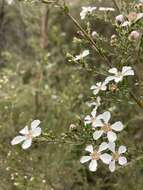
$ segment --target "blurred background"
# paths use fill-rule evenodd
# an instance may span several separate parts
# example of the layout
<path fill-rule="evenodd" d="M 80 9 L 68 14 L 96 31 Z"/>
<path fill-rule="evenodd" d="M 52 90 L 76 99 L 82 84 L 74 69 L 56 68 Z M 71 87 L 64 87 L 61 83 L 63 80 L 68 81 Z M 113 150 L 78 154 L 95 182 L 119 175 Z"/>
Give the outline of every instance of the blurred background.
<path fill-rule="evenodd" d="M 84 48 L 77 43 L 74 43 L 78 37 L 77 29 L 74 25 L 58 8 L 54 8 L 40 3 L 22 2 L 15 1 L 12 5 L 8 5 L 5 0 L 0 0 L 0 190 L 115 190 L 142 190 L 143 186 L 143 161 L 140 161 L 135 164 L 111 174 L 108 170 L 101 166 L 96 173 L 90 173 L 87 167 L 82 166 L 79 161 L 85 146 L 59 145 L 55 145 L 43 143 L 33 143 L 32 147 L 27 151 L 23 151 L 20 146 L 12 147 L 10 144 L 11 139 L 18 134 L 18 131 L 34 119 L 41 119 L 41 127 L 43 131 L 48 131 L 53 130 L 57 135 L 68 130 L 70 124 L 75 122 L 78 116 L 84 117 L 85 114 L 89 113 L 89 109 L 85 103 L 91 97 L 90 87 L 96 80 L 95 75 L 91 72 L 78 65 L 68 62 L 66 56 L 68 52 L 74 55 L 79 54 Z M 130 123 L 132 130 L 125 131 L 121 138 L 121 142 L 133 148 L 141 147 L 142 141 L 141 135 L 137 133 L 138 127 L 142 125 L 142 111 L 131 104 L 126 107 L 120 104 L 120 117 L 123 121 L 129 117 L 134 115 L 138 120 L 133 127 Z M 100 1 L 96 0 L 67 0 L 70 6 L 70 13 L 81 22 L 79 14 L 82 6 L 87 6 L 89 5 L 114 7 L 113 1 L 109 0 Z M 114 30 L 110 23 L 96 18 L 92 25 L 92 29 L 101 33 L 107 38 L 113 34 Z M 89 60 L 92 68 L 96 68 L 96 62 L 101 63 L 103 60 L 97 56 L 90 56 Z M 110 17 L 116 16 L 119 13 L 113 12 Z M 86 45 L 84 49 L 90 49 Z M 129 110 L 125 113 L 124 109 Z M 117 117 L 119 115 L 117 110 Z"/>

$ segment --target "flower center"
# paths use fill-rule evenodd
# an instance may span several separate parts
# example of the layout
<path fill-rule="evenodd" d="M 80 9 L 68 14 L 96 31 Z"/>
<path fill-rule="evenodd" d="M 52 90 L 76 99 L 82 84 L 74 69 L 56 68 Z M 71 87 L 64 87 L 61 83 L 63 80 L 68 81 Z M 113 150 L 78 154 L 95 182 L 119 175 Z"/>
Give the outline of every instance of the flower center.
<path fill-rule="evenodd" d="M 117 73 L 117 77 L 123 77 L 122 71 L 121 73 L 120 71 Z"/>
<path fill-rule="evenodd" d="M 111 125 L 108 123 L 106 124 L 105 124 L 101 127 L 101 131 L 102 130 L 107 133 L 107 132 L 112 131 Z"/>
<path fill-rule="evenodd" d="M 91 154 L 92 160 L 99 160 L 100 158 L 100 153 L 99 153 L 96 151 L 95 151 Z"/>
<path fill-rule="evenodd" d="M 96 117 L 92 117 L 92 123 L 95 124 L 96 122 Z"/>
<path fill-rule="evenodd" d="M 116 152 L 112 154 L 112 159 L 116 161 L 118 160 L 120 155 L 118 154 L 120 153 Z"/>
<path fill-rule="evenodd" d="M 30 132 L 26 135 L 27 139 L 31 139 L 33 136 L 32 135 L 32 131 L 28 131 Z"/>

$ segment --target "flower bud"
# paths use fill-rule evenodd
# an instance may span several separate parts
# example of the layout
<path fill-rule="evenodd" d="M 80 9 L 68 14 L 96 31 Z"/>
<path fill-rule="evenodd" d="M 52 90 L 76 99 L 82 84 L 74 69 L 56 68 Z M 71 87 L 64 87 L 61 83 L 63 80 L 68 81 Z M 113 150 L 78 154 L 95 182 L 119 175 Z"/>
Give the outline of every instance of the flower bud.
<path fill-rule="evenodd" d="M 110 43 L 112 47 L 113 46 L 116 44 L 117 40 L 117 37 L 114 33 L 111 37 Z"/>
<path fill-rule="evenodd" d="M 119 24 L 119 25 L 123 23 L 125 21 L 125 17 L 121 14 L 117 16 L 116 15 L 115 21 L 116 19 L 117 24 Z"/>
<path fill-rule="evenodd" d="M 137 42 L 140 38 L 140 32 L 136 31 L 132 31 L 129 36 L 128 39 L 131 41 Z"/>
<path fill-rule="evenodd" d="M 93 39 L 94 38 L 98 37 L 98 33 L 95 31 L 93 31 L 91 35 L 92 35 Z"/>
<path fill-rule="evenodd" d="M 116 84 L 113 83 L 109 85 L 109 89 L 111 92 L 115 92 L 119 90 Z"/>
<path fill-rule="evenodd" d="M 138 9 L 143 9 L 143 3 L 137 3 L 136 5 L 135 3 L 135 8 Z"/>
<path fill-rule="evenodd" d="M 74 124 L 70 124 L 69 129 L 71 131 L 76 129 L 78 127 Z"/>

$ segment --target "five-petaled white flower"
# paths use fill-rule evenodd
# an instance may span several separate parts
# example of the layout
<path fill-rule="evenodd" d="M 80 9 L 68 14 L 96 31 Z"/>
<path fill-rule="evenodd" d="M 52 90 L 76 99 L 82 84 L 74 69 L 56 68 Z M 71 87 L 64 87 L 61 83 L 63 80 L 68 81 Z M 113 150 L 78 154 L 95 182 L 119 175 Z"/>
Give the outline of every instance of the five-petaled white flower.
<path fill-rule="evenodd" d="M 122 71 L 118 71 L 117 68 L 113 68 L 109 69 L 109 71 L 107 72 L 114 74 L 114 76 L 109 76 L 105 79 L 105 83 L 108 83 L 113 80 L 114 81 L 117 83 L 121 81 L 122 81 L 124 76 L 134 75 L 134 71 L 133 71 L 132 67 L 128 66 L 124 66 L 122 69 Z"/>
<path fill-rule="evenodd" d="M 96 83 L 96 85 L 92 85 L 90 89 L 93 90 L 93 94 L 96 95 L 101 91 L 99 90 L 103 91 L 106 91 L 107 88 L 106 83 L 106 82 L 101 83 L 103 82 L 100 82 Z"/>
<path fill-rule="evenodd" d="M 114 142 L 117 138 L 116 133 L 112 131 L 121 131 L 123 128 L 123 124 L 119 121 L 115 122 L 114 124 L 110 124 L 109 121 L 111 117 L 111 115 L 109 111 L 108 111 L 104 112 L 105 113 L 99 115 L 98 118 L 102 120 L 102 124 L 99 126 L 97 127 L 100 127 L 100 130 L 96 130 L 93 134 L 94 141 L 95 140 L 96 140 L 100 138 L 103 134 L 107 134 L 107 139 L 108 137 L 109 142 Z"/>
<path fill-rule="evenodd" d="M 93 172 L 97 170 L 97 162 L 98 160 L 102 160 L 103 163 L 108 164 L 111 162 L 112 156 L 106 153 L 101 154 L 102 152 L 103 151 L 107 149 L 108 148 L 108 144 L 105 142 L 103 142 L 99 147 L 99 149 L 98 150 L 94 150 L 93 146 L 92 145 L 88 145 L 85 149 L 86 151 L 90 153 L 90 155 L 89 156 L 85 156 L 81 157 L 80 161 L 82 164 L 86 162 L 91 161 L 89 165 L 89 170 Z"/>
<path fill-rule="evenodd" d="M 89 115 L 86 116 L 84 120 L 85 125 L 90 124 L 91 124 L 93 128 L 97 127 L 102 125 L 102 123 L 99 117 L 100 116 L 96 116 L 96 111 L 97 113 L 96 109 L 93 109 L 92 113 L 91 111 L 91 116 Z"/>
<path fill-rule="evenodd" d="M 74 61 L 77 61 L 82 59 L 88 55 L 89 55 L 89 50 L 85 50 L 80 54 L 75 56 Z"/>
<path fill-rule="evenodd" d="M 82 11 L 80 12 L 80 16 L 82 20 L 85 19 L 85 18 L 87 14 L 91 14 L 93 11 L 97 9 L 97 7 L 82 7 Z"/>
<path fill-rule="evenodd" d="M 115 170 L 115 162 L 118 161 L 118 163 L 122 166 L 127 164 L 127 160 L 126 157 L 125 157 L 121 155 L 127 151 L 127 150 L 125 146 L 121 145 L 118 149 L 118 151 L 115 151 L 115 143 L 111 142 L 109 144 L 109 148 L 108 146 L 109 150 L 113 151 L 112 152 L 112 160 L 109 165 L 109 170 L 112 172 L 116 171 Z"/>
<path fill-rule="evenodd" d="M 28 126 L 25 127 L 19 132 L 21 135 L 15 137 L 11 142 L 12 145 L 15 145 L 20 143 L 23 142 L 22 144 L 22 148 L 25 149 L 29 148 L 31 146 L 32 142 L 32 140 L 33 138 L 38 136 L 41 135 L 41 128 L 39 127 L 40 121 L 38 120 L 34 120 L 31 124 L 31 128 L 29 131 Z"/>
<path fill-rule="evenodd" d="M 92 103 L 87 102 L 87 105 L 90 107 L 94 106 L 94 109 L 97 110 L 97 109 L 101 104 L 101 98 L 98 96 L 95 101 L 96 102 L 90 102 Z"/>

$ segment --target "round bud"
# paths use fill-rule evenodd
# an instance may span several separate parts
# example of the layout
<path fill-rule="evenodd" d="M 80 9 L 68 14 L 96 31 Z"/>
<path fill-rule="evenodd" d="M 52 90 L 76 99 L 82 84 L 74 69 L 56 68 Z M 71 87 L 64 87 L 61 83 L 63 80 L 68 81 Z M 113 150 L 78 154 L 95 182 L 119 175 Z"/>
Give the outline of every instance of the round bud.
<path fill-rule="evenodd" d="M 74 124 L 70 124 L 69 129 L 71 131 L 76 129 L 78 127 Z"/>
<path fill-rule="evenodd" d="M 111 37 L 110 43 L 112 47 L 113 46 L 116 44 L 117 40 L 117 37 L 114 33 Z"/>
<path fill-rule="evenodd" d="M 131 41 L 137 42 L 140 38 L 140 32 L 136 31 L 132 31 L 129 36 L 128 39 Z"/>
<path fill-rule="evenodd" d="M 95 31 L 93 31 L 91 35 L 92 35 L 93 39 L 94 38 L 98 37 L 98 33 Z"/>
<path fill-rule="evenodd" d="M 119 25 L 123 23 L 125 21 L 125 17 L 121 14 L 117 16 L 116 15 L 115 21 L 116 19 L 117 24 L 119 24 Z"/>

